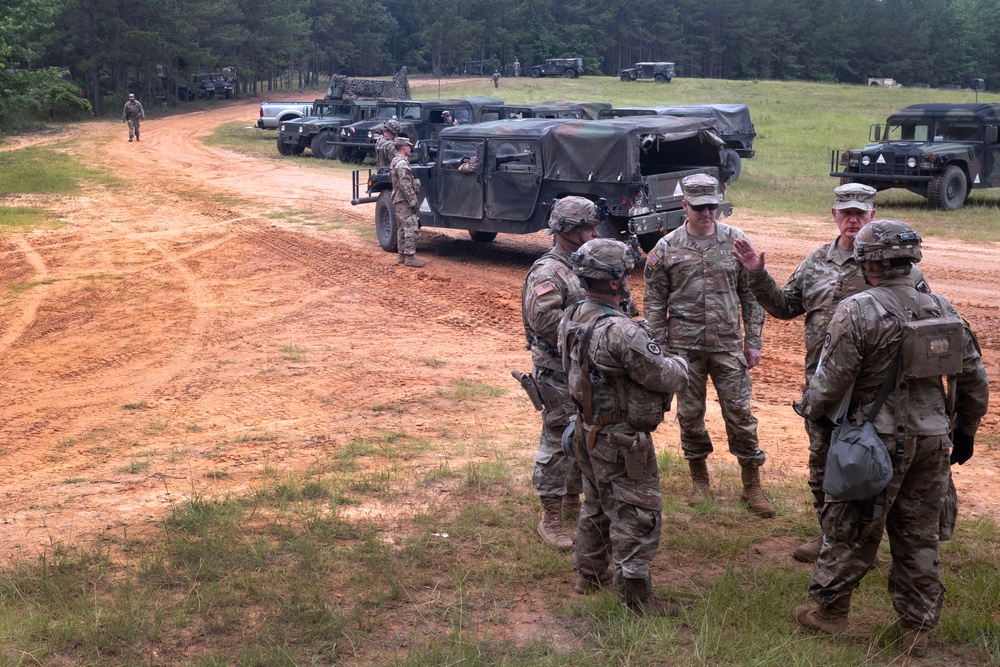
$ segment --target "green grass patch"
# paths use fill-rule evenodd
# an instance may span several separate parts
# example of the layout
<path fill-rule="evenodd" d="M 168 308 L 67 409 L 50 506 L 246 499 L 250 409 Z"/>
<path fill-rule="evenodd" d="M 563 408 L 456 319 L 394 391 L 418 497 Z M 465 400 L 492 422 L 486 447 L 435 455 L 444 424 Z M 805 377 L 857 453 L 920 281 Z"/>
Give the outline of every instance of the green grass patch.
<path fill-rule="evenodd" d="M 138 401 L 126 403 L 121 406 L 124 410 L 132 411 L 141 410 L 147 407 L 148 403 L 145 401 Z"/>
<path fill-rule="evenodd" d="M 62 226 L 63 222 L 58 216 L 44 209 L 31 207 L 22 207 L 0 206 L 0 235 L 28 232 L 37 229 L 57 229 Z"/>
<path fill-rule="evenodd" d="M 456 382 L 451 393 L 457 399 L 466 399 L 480 397 L 497 397 L 505 395 L 508 391 L 507 389 L 474 381 L 461 380 Z M 448 392 L 442 391 L 438 392 L 444 395 L 448 395 Z"/>

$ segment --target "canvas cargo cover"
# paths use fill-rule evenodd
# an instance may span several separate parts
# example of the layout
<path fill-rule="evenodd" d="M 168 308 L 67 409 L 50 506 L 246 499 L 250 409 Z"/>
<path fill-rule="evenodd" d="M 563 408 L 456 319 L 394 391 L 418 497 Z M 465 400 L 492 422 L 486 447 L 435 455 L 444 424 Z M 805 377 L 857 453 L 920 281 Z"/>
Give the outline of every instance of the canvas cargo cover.
<path fill-rule="evenodd" d="M 724 135 L 751 133 L 753 128 L 748 106 L 744 104 L 713 104 L 709 105 L 673 106 L 655 106 L 656 113 L 660 115 L 683 116 L 711 116 L 716 118 L 718 122 L 717 126 L 720 133 Z"/>
<path fill-rule="evenodd" d="M 562 100 L 551 100 L 540 103 L 541 105 L 550 106 L 561 109 L 574 110 L 579 109 L 583 114 L 585 119 L 594 120 L 598 118 L 599 113 L 603 110 L 610 110 L 612 107 L 611 103 Z"/>
<path fill-rule="evenodd" d="M 429 99 L 407 100 L 402 101 L 408 104 L 419 104 L 424 106 L 445 107 L 471 107 L 474 113 L 478 114 L 481 107 L 488 105 L 500 105 L 504 104 L 504 99 L 479 96 L 469 96 L 471 97 L 447 99 Z"/>
<path fill-rule="evenodd" d="M 616 119 L 590 121 L 549 119 L 506 120 L 443 129 L 439 139 L 473 140 L 485 138 L 498 139 L 506 136 L 539 140 L 545 178 L 557 180 L 591 182 L 629 182 L 638 171 L 643 146 L 697 137 L 715 146 L 724 145 L 714 130 L 715 119 L 702 117 L 636 116 Z"/>

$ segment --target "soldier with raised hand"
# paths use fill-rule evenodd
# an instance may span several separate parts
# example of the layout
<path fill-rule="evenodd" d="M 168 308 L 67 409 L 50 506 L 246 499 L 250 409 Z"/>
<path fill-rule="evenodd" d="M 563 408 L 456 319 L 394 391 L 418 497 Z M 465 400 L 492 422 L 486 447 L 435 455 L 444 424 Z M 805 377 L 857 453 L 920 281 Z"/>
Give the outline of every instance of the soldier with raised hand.
<path fill-rule="evenodd" d="M 941 505 L 948 489 L 949 463 L 964 464 L 973 454 L 974 437 L 988 406 L 989 385 L 977 342 L 970 328 L 946 298 L 922 292 L 912 268 L 922 257 L 920 236 L 904 222 L 888 219 L 868 222 L 854 238 L 855 256 L 871 289 L 843 299 L 835 310 L 815 373 L 811 378 L 797 411 L 811 422 L 825 422 L 848 395 L 847 418 L 857 423 L 867 417 L 888 375 L 897 373 L 886 387 L 892 387 L 872 421 L 891 458 L 893 473 L 885 493 L 883 513 L 865 522 L 876 500 L 839 501 L 829 496 L 820 514 L 825 537 L 808 589 L 814 604 L 795 607 L 794 618 L 804 627 L 836 635 L 846 630 L 852 595 L 876 557 L 883 530 L 888 534 L 892 559 L 887 583 L 906 651 L 920 653 L 928 644 L 928 632 L 939 623 L 944 594 L 939 571 L 939 532 Z M 948 375 L 956 411 L 951 421 L 941 376 Z M 915 329 L 915 325 L 930 318 L 933 329 Z M 909 352 L 908 336 L 921 353 Z M 920 344 L 919 330 L 925 338 Z"/>
<path fill-rule="evenodd" d="M 419 201 L 417 194 L 419 186 L 413 176 L 409 163 L 412 145 L 408 139 L 400 137 L 393 140 L 396 152 L 391 164 L 390 172 L 393 189 L 391 198 L 394 206 L 397 224 L 397 243 L 399 255 L 398 263 L 417 269 L 426 265 L 415 257 L 417 236 L 419 227 L 418 210 Z"/>
<path fill-rule="evenodd" d="M 751 380 L 748 370 L 759 364 L 765 313 L 750 290 L 747 272 L 732 255 L 735 240 L 746 237 L 740 229 L 716 221 L 715 214 L 721 200 L 718 180 L 704 173 L 682 178 L 683 207 L 687 215 L 686 223 L 660 240 L 646 258 L 644 311 L 658 343 L 686 360 L 689 367 L 689 385 L 677 395 L 677 414 L 682 448 L 693 483 L 687 502 L 690 506 L 711 498 L 709 474 L 705 458 L 714 450 L 705 422 L 707 381 L 710 376 L 718 396 L 730 450 L 740 463 L 743 488 L 741 499 L 758 516 L 773 517 L 775 512 L 760 486 L 759 467 L 765 463 L 766 453 L 758 447 L 757 422 L 750 408 Z"/>
<path fill-rule="evenodd" d="M 375 146 L 376 166 L 379 171 L 388 170 L 396 153 L 395 140 L 401 134 L 401 126 L 398 120 L 390 119 L 384 123 L 382 130 L 382 134 L 377 141 Z"/>
<path fill-rule="evenodd" d="M 130 93 L 126 102 L 123 108 L 123 120 L 128 124 L 129 134 L 129 142 L 133 142 L 133 136 L 137 143 L 140 139 L 140 121 L 144 119 L 144 112 L 142 104 L 136 99 L 134 94 Z"/>
<path fill-rule="evenodd" d="M 542 506 L 542 516 L 537 532 L 547 544 L 566 551 L 573 548 L 573 542 L 563 529 L 561 515 L 577 523 L 580 512 L 581 481 L 579 467 L 563 451 L 562 436 L 576 412 L 568 387 L 562 359 L 557 347 L 558 327 L 565 309 L 583 299 L 584 293 L 579 278 L 573 274 L 570 255 L 586 242 L 598 237 L 599 212 L 594 203 L 582 197 L 570 196 L 556 202 L 549 215 L 549 234 L 556 235 L 552 249 L 536 261 L 526 275 L 522 291 L 522 313 L 527 346 L 531 350 L 533 366 L 532 376 L 543 403 L 542 428 L 532 482 Z"/>
<path fill-rule="evenodd" d="M 643 321 L 633 321 L 620 305 L 630 299 L 629 279 L 636 259 L 632 249 L 617 240 L 596 238 L 582 245 L 571 257 L 574 273 L 583 281 L 585 299 L 567 309 L 559 327 L 559 347 L 567 373 L 569 390 L 578 410 L 575 426 L 576 453 L 583 479 L 584 499 L 579 519 L 574 554 L 574 566 L 578 573 L 577 592 L 588 593 L 612 583 L 625 604 L 638 613 L 676 615 L 679 606 L 655 596 L 649 566 L 660 545 L 662 501 L 656 455 L 651 436 L 670 404 L 670 393 L 683 390 L 687 384 L 687 365 L 682 358 L 664 353 Z"/>

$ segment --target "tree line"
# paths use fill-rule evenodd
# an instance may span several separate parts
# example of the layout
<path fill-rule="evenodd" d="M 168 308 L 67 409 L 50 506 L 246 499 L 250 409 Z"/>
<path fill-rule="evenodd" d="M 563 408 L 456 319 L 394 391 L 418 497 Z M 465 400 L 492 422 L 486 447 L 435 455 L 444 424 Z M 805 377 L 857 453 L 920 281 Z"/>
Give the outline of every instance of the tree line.
<path fill-rule="evenodd" d="M 866 77 L 891 77 L 905 84 L 961 85 L 970 77 L 985 78 L 989 89 L 1000 85 L 998 0 L 659 0 L 223 0 L 0 0 L 0 124 L 27 106 L 33 114 L 55 116 L 85 112 L 118 113 L 127 92 L 134 92 L 146 103 L 177 104 L 176 92 L 200 72 L 232 72 L 242 94 L 323 83 L 332 72 L 357 76 L 388 75 L 405 64 L 411 72 L 449 75 L 496 68 L 510 76 L 515 58 L 526 68 L 549 57 L 583 57 L 588 74 L 612 75 L 638 61 L 675 61 L 678 76 L 737 79 L 787 79 L 863 83 Z"/>

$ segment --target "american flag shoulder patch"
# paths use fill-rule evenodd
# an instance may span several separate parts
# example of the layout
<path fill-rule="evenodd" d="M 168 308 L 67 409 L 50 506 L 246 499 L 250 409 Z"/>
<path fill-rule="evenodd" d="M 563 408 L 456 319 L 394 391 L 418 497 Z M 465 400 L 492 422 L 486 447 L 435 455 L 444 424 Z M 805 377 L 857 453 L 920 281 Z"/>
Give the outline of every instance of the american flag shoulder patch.
<path fill-rule="evenodd" d="M 545 281 L 534 288 L 535 295 L 539 297 L 550 292 L 552 292 L 555 288 L 554 284 L 550 281 Z"/>

